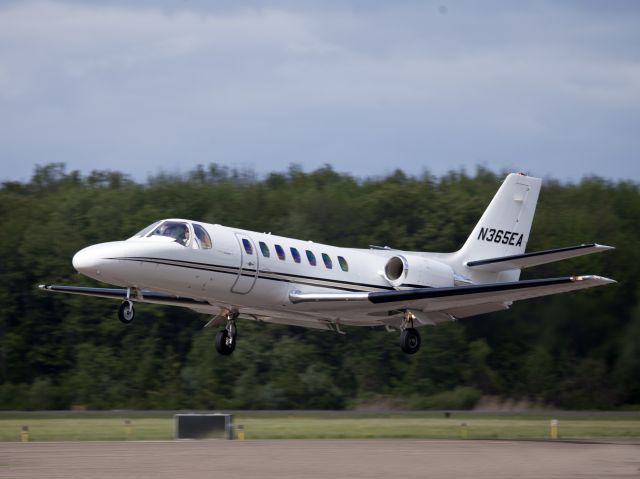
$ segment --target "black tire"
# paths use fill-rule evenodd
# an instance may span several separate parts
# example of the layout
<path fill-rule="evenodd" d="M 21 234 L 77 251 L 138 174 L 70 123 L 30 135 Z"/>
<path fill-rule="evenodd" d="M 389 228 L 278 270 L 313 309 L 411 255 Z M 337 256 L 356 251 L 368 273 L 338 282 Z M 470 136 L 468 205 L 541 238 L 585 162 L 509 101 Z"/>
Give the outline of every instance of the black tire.
<path fill-rule="evenodd" d="M 407 354 L 415 354 L 420 348 L 421 342 L 421 338 L 419 333 L 416 329 L 412 328 L 408 328 L 403 330 L 400 337 L 400 345 L 403 352 Z"/>
<path fill-rule="evenodd" d="M 232 354 L 235 348 L 236 342 L 236 337 L 231 344 L 227 344 L 228 332 L 227 330 L 221 330 L 216 334 L 215 341 L 215 347 L 217 352 L 222 355 L 226 356 Z"/>
<path fill-rule="evenodd" d="M 121 304 L 118 309 L 118 318 L 122 323 L 127 324 L 131 323 L 135 317 L 135 310 L 132 302 L 125 299 Z"/>

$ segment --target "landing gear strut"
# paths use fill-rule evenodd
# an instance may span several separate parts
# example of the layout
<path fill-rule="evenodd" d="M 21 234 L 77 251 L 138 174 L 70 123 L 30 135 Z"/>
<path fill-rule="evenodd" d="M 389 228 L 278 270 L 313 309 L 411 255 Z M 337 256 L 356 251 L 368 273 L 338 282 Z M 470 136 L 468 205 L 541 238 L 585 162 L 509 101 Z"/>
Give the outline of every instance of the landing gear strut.
<path fill-rule="evenodd" d="M 215 339 L 215 347 L 218 353 L 222 355 L 230 355 L 235 349 L 237 338 L 237 330 L 235 320 L 239 313 L 229 313 L 227 316 L 226 328 L 218 332 Z"/>
<path fill-rule="evenodd" d="M 132 300 L 127 299 L 122 302 L 118 309 L 118 317 L 121 322 L 125 324 L 128 324 L 132 322 L 135 316 L 135 312 Z"/>
<path fill-rule="evenodd" d="M 421 343 L 421 338 L 418 330 L 413 327 L 413 323 L 414 315 L 407 311 L 405 317 L 401 326 L 400 345 L 402 351 L 407 354 L 414 354 L 419 350 Z"/>

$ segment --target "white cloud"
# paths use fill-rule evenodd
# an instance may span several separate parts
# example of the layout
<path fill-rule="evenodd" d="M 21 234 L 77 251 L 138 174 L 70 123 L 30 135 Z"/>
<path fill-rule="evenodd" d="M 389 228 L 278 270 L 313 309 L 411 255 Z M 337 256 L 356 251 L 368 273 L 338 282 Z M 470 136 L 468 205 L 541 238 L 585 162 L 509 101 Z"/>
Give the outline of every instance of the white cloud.
<path fill-rule="evenodd" d="M 329 161 L 357 175 L 379 174 L 403 163 L 409 171 L 421 172 L 426 158 L 437 173 L 459 165 L 481 162 L 497 168 L 525 163 L 522 169 L 566 176 L 594 173 L 640 179 L 639 167 L 631 164 L 640 140 L 631 127 L 619 128 L 640 113 L 640 62 L 634 46 L 638 42 L 637 13 L 581 8 L 579 4 L 533 3 L 518 9 L 509 4 L 479 2 L 451 4 L 444 16 L 436 3 L 322 4 L 279 3 L 274 7 L 237 7 L 232 3 L 216 10 L 182 4 L 171 8 L 98 3 L 18 2 L 0 8 L 0 163 L 3 178 L 27 177 L 34 163 L 66 160 L 73 168 L 120 168 L 141 178 L 159 168 L 189 168 L 199 162 L 232 162 L 268 171 L 296 162 L 312 168 Z M 565 168 L 559 158 L 574 158 Z"/>

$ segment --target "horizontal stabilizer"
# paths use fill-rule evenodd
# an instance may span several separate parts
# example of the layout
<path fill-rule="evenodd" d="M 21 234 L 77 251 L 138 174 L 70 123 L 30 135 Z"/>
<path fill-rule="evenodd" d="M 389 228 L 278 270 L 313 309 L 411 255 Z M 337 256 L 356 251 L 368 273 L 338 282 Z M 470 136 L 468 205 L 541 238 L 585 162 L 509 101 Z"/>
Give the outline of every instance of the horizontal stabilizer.
<path fill-rule="evenodd" d="M 614 249 L 614 247 L 596 244 L 594 243 L 535 252 L 471 261 L 466 262 L 466 266 L 475 270 L 493 272 L 497 272 L 515 269 L 521 269 L 580 256 Z"/>

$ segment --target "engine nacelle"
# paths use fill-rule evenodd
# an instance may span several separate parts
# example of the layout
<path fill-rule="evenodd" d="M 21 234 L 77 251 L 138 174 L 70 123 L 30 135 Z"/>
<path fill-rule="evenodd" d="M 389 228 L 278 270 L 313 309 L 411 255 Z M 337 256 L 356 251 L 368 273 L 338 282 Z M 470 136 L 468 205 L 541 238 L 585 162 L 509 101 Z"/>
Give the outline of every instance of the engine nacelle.
<path fill-rule="evenodd" d="M 411 255 L 397 255 L 390 258 L 385 265 L 384 274 L 385 278 L 392 286 L 397 287 L 403 286 L 412 287 L 424 286 L 435 287 L 445 287 L 454 286 L 454 274 L 452 268 L 448 265 L 438 261 L 426 257 Z"/>

